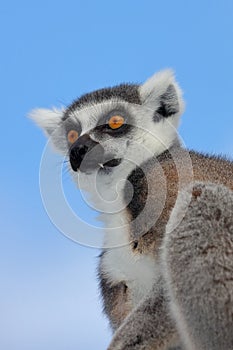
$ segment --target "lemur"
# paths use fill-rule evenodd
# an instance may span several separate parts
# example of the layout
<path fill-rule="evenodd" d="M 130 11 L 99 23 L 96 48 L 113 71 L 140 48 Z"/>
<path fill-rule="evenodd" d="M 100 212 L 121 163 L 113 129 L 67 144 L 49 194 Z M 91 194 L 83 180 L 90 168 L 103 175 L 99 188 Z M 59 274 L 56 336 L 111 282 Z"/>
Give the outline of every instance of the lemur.
<path fill-rule="evenodd" d="M 225 158 L 189 151 L 181 144 L 177 132 L 180 117 L 184 109 L 182 93 L 171 70 L 164 70 L 154 75 L 142 84 L 124 84 L 87 93 L 76 100 L 67 108 L 57 109 L 35 109 L 29 115 L 45 132 L 51 139 L 57 151 L 68 157 L 70 170 L 75 182 L 81 184 L 86 190 L 94 189 L 90 185 L 93 181 L 99 193 L 91 193 L 91 200 L 97 206 L 101 204 L 101 218 L 105 224 L 106 232 L 99 264 L 99 282 L 105 312 L 109 319 L 114 335 L 108 350 L 152 349 L 157 350 L 229 350 L 233 348 L 233 163 Z M 112 227 L 116 228 L 113 235 L 110 231 Z"/>

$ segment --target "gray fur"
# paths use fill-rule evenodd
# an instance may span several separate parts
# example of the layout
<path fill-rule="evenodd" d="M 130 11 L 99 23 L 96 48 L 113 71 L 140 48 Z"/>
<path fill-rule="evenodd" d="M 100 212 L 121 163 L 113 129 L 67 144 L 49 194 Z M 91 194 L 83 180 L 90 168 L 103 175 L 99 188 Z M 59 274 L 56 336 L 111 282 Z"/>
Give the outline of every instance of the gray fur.
<path fill-rule="evenodd" d="M 150 160 L 143 168 L 147 170 L 147 181 L 156 178 L 154 184 L 153 191 L 159 203 L 159 194 L 161 189 L 161 185 L 157 172 L 157 168 L 162 166 L 165 174 L 168 191 L 167 202 L 160 218 L 148 233 L 136 241 L 139 243 L 134 250 L 140 254 L 153 252 L 155 257 L 160 265 L 160 255 L 164 255 L 164 236 L 167 227 L 167 231 L 165 238 L 169 240 L 170 231 L 175 224 L 174 216 L 178 222 L 180 220 L 179 216 L 183 212 L 181 202 L 184 208 L 188 201 L 189 195 L 192 187 L 185 191 L 185 197 L 178 197 L 179 201 L 177 201 L 178 189 L 173 185 L 176 181 L 176 166 L 170 152 L 166 151 L 161 155 L 157 157 L 155 161 Z M 163 334 L 164 322 L 167 326 L 167 318 L 159 318 L 159 326 L 155 319 L 157 314 L 161 315 L 160 305 L 156 301 L 157 296 L 155 292 L 156 286 L 138 310 L 135 309 L 116 333 L 113 342 L 114 345 L 117 340 L 117 345 L 116 349 L 131 349 L 129 344 L 134 344 L 135 337 L 140 333 L 140 338 L 146 341 L 136 345 L 138 350 L 147 349 L 159 349 L 170 350 L 169 345 L 160 346 L 155 343 L 154 334 L 158 343 L 170 344 L 170 346 L 175 346 L 178 336 L 174 331 L 173 337 L 169 332 Z M 190 154 L 192 162 L 194 179 L 205 179 L 217 183 L 221 182 L 230 188 L 233 188 L 233 164 L 225 159 L 217 157 L 200 154 L 192 151 Z M 210 214 L 215 206 L 219 207 L 222 211 L 226 210 L 226 217 L 231 218 L 232 207 L 225 205 L 231 203 L 232 191 L 222 186 L 219 187 L 213 184 L 208 186 L 207 191 L 211 188 L 216 190 L 219 195 L 215 197 L 210 195 L 206 196 L 202 199 L 202 204 L 205 205 Z M 198 232 L 202 233 L 202 225 L 205 230 L 205 236 L 211 235 L 211 229 L 215 229 L 210 217 L 207 225 L 203 225 L 206 219 L 201 217 L 202 210 L 192 212 L 193 208 L 193 202 L 191 202 L 187 215 L 180 225 L 187 225 L 181 229 L 188 232 L 191 222 L 199 228 Z M 135 193 L 141 193 L 136 199 L 133 215 L 143 206 L 143 202 L 146 200 L 147 186 L 147 182 L 142 180 L 141 175 L 137 178 L 135 173 L 133 182 L 136 189 Z M 172 152 L 175 157 L 178 164 L 185 164 L 184 160 L 185 153 L 180 146 L 176 146 Z M 174 274 L 174 281 L 179 281 L 180 273 L 185 267 L 184 261 Z M 169 262 L 174 269 L 176 268 L 176 261 L 170 250 L 167 254 L 169 258 Z M 190 278 L 185 275 L 188 290 L 192 285 L 192 271 L 188 271 Z M 164 263 L 162 265 L 161 272 L 166 282 L 168 278 L 165 272 Z M 154 205 L 147 214 L 151 217 L 154 208 L 156 212 L 156 205 L 157 201 L 155 200 Z M 180 250 L 176 257 L 178 264 L 185 251 L 185 247 L 183 254 Z M 174 330 L 175 325 L 178 321 L 175 319 L 173 324 L 170 320 L 170 327 Z M 142 224 L 146 225 L 146 222 L 149 218 L 145 215 Z M 171 211 L 176 202 L 175 210 L 170 220 Z M 227 332 L 231 332 L 233 325 L 228 325 Z M 188 346 L 184 348 L 188 350 L 194 349 L 197 350 L 202 348 L 193 348 Z M 146 302 L 155 307 L 146 308 Z M 180 332 L 182 341 L 185 341 L 184 335 Z M 183 279 L 179 285 L 182 291 Z M 179 225 L 174 233 L 179 233 Z M 196 246 L 193 241 L 190 249 Z M 227 194 L 225 202 L 221 200 Z M 111 344 L 110 349 L 115 349 L 113 345 Z M 189 300 L 192 303 L 193 294 Z M 208 331 L 205 338 L 209 338 Z M 175 304 L 170 305 L 172 310 Z M 151 311 L 154 315 L 148 315 Z M 228 348 L 219 348 L 219 349 L 224 350 Z M 182 171 L 186 172 L 184 166 Z M 227 199 L 230 193 L 231 198 Z M 207 347 L 204 350 L 213 348 Z M 184 332 L 189 332 L 186 328 Z M 174 214 L 177 210 L 177 216 Z M 128 348 L 125 346 L 126 341 Z M 214 217 L 215 210 L 212 215 Z"/>
<path fill-rule="evenodd" d="M 84 190 L 90 189 L 91 180 L 95 180 L 102 195 L 111 201 L 115 194 L 115 183 L 122 179 L 128 179 L 132 186 L 124 185 L 118 191 L 119 197 L 125 205 L 121 215 L 105 214 L 101 217 L 107 228 L 118 221 L 130 222 L 129 229 L 117 232 L 118 236 L 107 236 L 108 242 L 114 246 L 117 237 L 118 248 L 112 249 L 105 248 L 100 256 L 99 271 L 100 288 L 104 305 L 104 311 L 108 316 L 114 335 L 108 350 L 233 350 L 233 333 L 232 315 L 233 309 L 233 264 L 232 223 L 233 201 L 233 163 L 226 159 L 202 154 L 184 149 L 180 145 L 176 131 L 184 105 L 181 91 L 171 71 L 165 71 L 157 74 L 141 85 L 122 84 L 116 87 L 98 90 L 80 97 L 65 110 L 36 110 L 30 115 L 42 128 L 60 153 L 65 154 L 69 151 L 66 126 L 79 131 L 80 136 L 86 134 L 99 144 L 116 159 L 121 159 L 120 165 L 106 170 L 103 165 L 98 169 L 96 178 L 87 173 L 82 176 L 82 183 Z M 96 126 L 114 111 L 119 111 L 130 119 L 133 132 L 117 134 L 109 133 Z M 80 175 L 72 171 L 73 178 L 77 182 Z M 131 201 L 127 202 L 133 186 L 134 193 Z M 99 205 L 99 196 L 96 200 L 93 193 L 93 202 Z M 141 147 L 135 149 L 134 138 Z M 109 211 L 103 206 L 102 211 Z"/>
<path fill-rule="evenodd" d="M 203 350 L 228 350 L 233 349 L 233 195 L 232 191 L 221 185 L 196 183 L 192 191 L 192 199 L 185 217 L 180 224 L 174 231 L 166 233 L 164 248 L 164 265 L 171 310 L 179 331 L 188 349 Z M 168 228 L 173 225 L 176 220 L 181 208 L 187 200 L 187 193 L 183 192 L 178 199 L 170 218 Z"/>
<path fill-rule="evenodd" d="M 120 84 L 120 85 L 112 87 L 97 90 L 83 95 L 74 101 L 67 109 L 64 115 L 63 120 L 67 119 L 74 112 L 78 109 L 82 109 L 91 104 L 95 104 L 103 102 L 109 100 L 113 99 L 117 99 L 131 103 L 136 104 L 141 104 L 141 101 L 138 89 L 139 85 L 133 84 Z"/>
<path fill-rule="evenodd" d="M 177 334 L 167 308 L 167 302 L 164 296 L 162 279 L 160 279 L 153 289 L 150 296 L 145 297 L 145 298 L 124 321 L 115 334 L 108 350 L 149 350 L 156 349 L 160 350 L 164 349 L 170 350 L 175 348 L 170 348 L 171 340 L 175 341 Z"/>

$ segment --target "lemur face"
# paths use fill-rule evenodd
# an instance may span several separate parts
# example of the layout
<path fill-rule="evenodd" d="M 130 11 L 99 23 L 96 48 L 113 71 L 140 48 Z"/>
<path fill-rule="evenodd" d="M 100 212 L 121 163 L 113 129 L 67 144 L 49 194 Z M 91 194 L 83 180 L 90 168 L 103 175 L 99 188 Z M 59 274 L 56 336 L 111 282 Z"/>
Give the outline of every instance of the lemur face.
<path fill-rule="evenodd" d="M 117 170 L 125 173 L 149 158 L 159 154 L 170 147 L 177 138 L 176 131 L 180 115 L 183 110 L 183 103 L 180 90 L 174 79 L 173 73 L 169 70 L 155 74 L 142 85 L 124 84 L 114 87 L 100 90 L 84 95 L 78 99 L 66 109 L 58 110 L 33 110 L 30 116 L 41 126 L 52 141 L 57 150 L 68 157 L 72 171 L 84 173 L 89 175 L 97 171 L 100 176 L 112 174 Z"/>
<path fill-rule="evenodd" d="M 74 172 L 79 170 L 88 174 L 99 169 L 100 175 L 108 174 L 123 162 L 130 150 L 130 140 L 134 139 L 136 134 L 136 122 L 133 117 L 133 107 L 127 102 L 111 99 L 107 101 L 98 102 L 93 105 L 90 104 L 79 109 L 75 106 L 76 102 L 66 111 L 64 118 L 64 127 L 67 140 L 69 161 Z M 118 87 L 115 91 L 120 88 Z"/>

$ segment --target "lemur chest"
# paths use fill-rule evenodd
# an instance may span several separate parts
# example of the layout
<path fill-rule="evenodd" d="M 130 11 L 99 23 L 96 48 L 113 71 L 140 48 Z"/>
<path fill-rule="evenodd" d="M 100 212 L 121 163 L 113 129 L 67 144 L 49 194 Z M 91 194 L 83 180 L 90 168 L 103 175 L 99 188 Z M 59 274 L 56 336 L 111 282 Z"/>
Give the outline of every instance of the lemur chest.
<path fill-rule="evenodd" d="M 133 305 L 137 305 L 142 298 L 149 293 L 159 274 L 159 269 L 158 264 L 153 256 L 149 254 L 141 254 L 134 252 L 131 245 L 126 243 L 124 246 L 122 246 L 106 250 L 103 256 L 102 264 L 101 264 L 104 274 L 113 285 L 123 281 L 127 285 Z"/>

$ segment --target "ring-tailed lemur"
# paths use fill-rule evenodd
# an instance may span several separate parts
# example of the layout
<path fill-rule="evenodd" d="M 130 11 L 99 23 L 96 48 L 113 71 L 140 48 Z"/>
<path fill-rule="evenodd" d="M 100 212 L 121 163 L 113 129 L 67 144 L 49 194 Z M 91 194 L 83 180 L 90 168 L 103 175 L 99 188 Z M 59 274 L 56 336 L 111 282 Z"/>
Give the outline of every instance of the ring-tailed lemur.
<path fill-rule="evenodd" d="M 192 151 L 188 152 L 181 146 L 176 131 L 183 108 L 182 94 L 170 69 L 156 74 L 142 85 L 126 84 L 99 90 L 82 96 L 64 110 L 34 110 L 30 115 L 52 140 L 58 151 L 69 156 L 71 172 L 77 184 L 80 176 L 83 188 L 91 188 L 90 184 L 94 180 L 98 193 L 92 193 L 92 201 L 96 206 L 101 205 L 102 218 L 107 228 L 119 226 L 119 230 L 113 235 L 106 233 L 103 252 L 100 257 L 99 277 L 105 310 L 115 334 L 108 350 L 159 349 L 233 350 L 233 163 L 223 158 L 200 154 Z M 116 183 L 119 200 L 116 205 Z M 128 179 L 124 183 L 120 179 Z"/>

